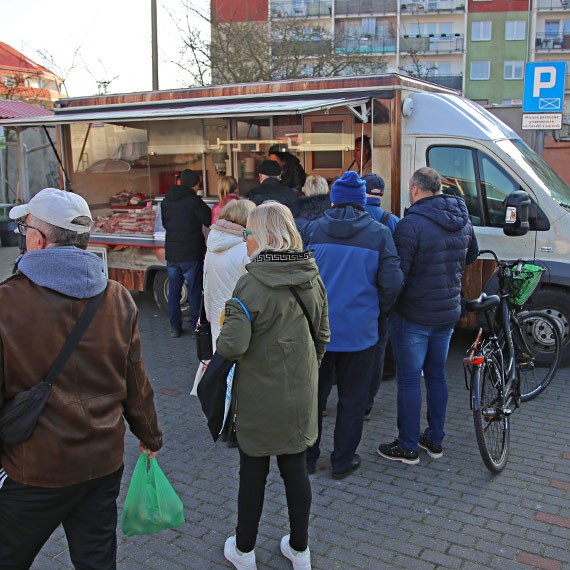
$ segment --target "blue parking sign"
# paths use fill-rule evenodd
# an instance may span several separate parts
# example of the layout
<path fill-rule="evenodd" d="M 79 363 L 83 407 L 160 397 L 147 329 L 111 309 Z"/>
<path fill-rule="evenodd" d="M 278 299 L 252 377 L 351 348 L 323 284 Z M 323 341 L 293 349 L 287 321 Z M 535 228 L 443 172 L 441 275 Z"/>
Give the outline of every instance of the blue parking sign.
<path fill-rule="evenodd" d="M 526 63 L 525 72 L 523 106 L 523 112 L 528 113 L 547 113 L 552 112 L 561 113 L 563 109 L 565 84 L 566 62 L 560 61 L 554 62 Z"/>

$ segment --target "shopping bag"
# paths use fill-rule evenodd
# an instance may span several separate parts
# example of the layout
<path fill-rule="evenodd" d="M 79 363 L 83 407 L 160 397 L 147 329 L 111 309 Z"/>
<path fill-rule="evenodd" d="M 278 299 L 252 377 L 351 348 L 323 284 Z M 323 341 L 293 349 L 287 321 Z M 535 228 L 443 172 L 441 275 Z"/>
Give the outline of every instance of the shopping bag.
<path fill-rule="evenodd" d="M 184 521 L 182 502 L 170 484 L 154 457 L 147 458 L 146 452 L 141 454 L 134 469 L 121 516 L 121 528 L 126 537 L 137 535 L 156 533 L 165 528 L 173 528 L 181 525 Z"/>
<path fill-rule="evenodd" d="M 197 388 L 198 395 L 202 409 L 207 419 L 209 429 L 214 441 L 217 441 L 224 423 L 227 385 L 227 377 L 234 364 L 233 362 L 215 352 Z"/>
<path fill-rule="evenodd" d="M 209 360 L 204 362 L 200 362 L 196 373 L 193 386 L 191 390 L 190 395 L 194 396 L 198 396 L 198 391 L 197 393 L 198 386 L 210 361 Z"/>

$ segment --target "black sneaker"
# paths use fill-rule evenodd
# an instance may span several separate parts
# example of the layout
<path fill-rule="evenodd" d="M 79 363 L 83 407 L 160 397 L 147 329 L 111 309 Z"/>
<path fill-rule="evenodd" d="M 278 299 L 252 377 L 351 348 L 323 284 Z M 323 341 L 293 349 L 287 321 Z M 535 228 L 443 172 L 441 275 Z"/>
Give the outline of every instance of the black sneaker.
<path fill-rule="evenodd" d="M 332 471 L 332 479 L 339 480 L 343 479 L 355 471 L 360 467 L 361 463 L 361 459 L 359 455 L 355 454 L 350 466 L 347 470 L 340 472 Z"/>
<path fill-rule="evenodd" d="M 395 461 L 400 461 L 406 464 L 414 465 L 419 463 L 419 455 L 417 451 L 407 451 L 399 445 L 398 439 L 396 439 L 390 444 L 380 444 L 377 449 L 378 455 L 387 459 Z"/>
<path fill-rule="evenodd" d="M 424 431 L 421 435 L 419 440 L 418 445 L 427 452 L 430 457 L 434 459 L 440 459 L 443 455 L 443 449 L 441 445 L 435 445 L 430 443 Z"/>
<path fill-rule="evenodd" d="M 181 335 L 181 329 L 173 329 L 175 328 L 171 329 L 171 333 L 170 333 L 172 338 L 179 338 Z"/>

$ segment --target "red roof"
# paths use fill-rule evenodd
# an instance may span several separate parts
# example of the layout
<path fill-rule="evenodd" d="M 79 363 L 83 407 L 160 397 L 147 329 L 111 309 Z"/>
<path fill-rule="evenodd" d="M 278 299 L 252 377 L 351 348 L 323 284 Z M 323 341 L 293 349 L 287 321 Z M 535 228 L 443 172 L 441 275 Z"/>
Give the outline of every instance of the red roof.
<path fill-rule="evenodd" d="M 54 115 L 53 111 L 41 108 L 22 101 L 6 100 L 0 100 L 0 119 L 17 118 L 27 118 L 35 116 L 41 116 Z"/>
<path fill-rule="evenodd" d="M 17 70 L 30 73 L 30 72 L 44 74 L 54 75 L 53 73 L 16 50 L 10 46 L 0 41 L 0 69 Z"/>

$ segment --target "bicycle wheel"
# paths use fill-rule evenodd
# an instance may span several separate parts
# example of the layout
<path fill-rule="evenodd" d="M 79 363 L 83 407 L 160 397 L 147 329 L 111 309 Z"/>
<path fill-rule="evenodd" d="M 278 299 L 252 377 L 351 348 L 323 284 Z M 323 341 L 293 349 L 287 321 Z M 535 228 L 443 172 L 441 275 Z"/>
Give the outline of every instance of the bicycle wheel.
<path fill-rule="evenodd" d="M 515 349 L 515 357 L 517 365 L 517 372 L 520 382 L 520 395 L 523 402 L 531 400 L 545 390 L 555 376 L 560 363 L 562 348 L 562 334 L 555 320 L 550 316 L 540 311 L 528 311 L 516 316 L 519 326 L 513 322 L 513 338 Z"/>
<path fill-rule="evenodd" d="M 473 411 L 475 433 L 481 457 L 486 467 L 493 473 L 500 473 L 505 466 L 508 458 L 510 435 L 510 416 L 503 413 L 504 381 L 496 358 L 492 355 L 487 357 L 481 367 L 474 371 L 473 389 L 478 397 L 480 405 L 475 405 Z"/>

